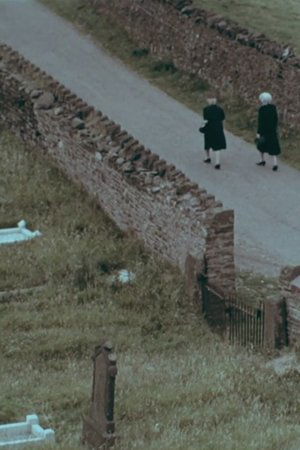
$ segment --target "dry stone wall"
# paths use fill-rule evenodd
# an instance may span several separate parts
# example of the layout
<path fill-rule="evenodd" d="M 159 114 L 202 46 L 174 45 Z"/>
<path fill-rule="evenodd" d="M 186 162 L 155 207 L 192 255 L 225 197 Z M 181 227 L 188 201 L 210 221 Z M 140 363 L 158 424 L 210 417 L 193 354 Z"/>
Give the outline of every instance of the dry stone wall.
<path fill-rule="evenodd" d="M 0 122 L 11 129 L 27 143 L 50 156 L 59 168 L 91 194 L 99 203 L 103 209 L 122 230 L 134 232 L 135 236 L 143 241 L 147 247 L 177 266 L 184 272 L 187 266 L 197 276 L 199 271 L 206 269 L 209 282 L 221 293 L 227 297 L 235 294 L 235 286 L 233 210 L 223 210 L 222 203 L 190 180 L 174 166 L 167 163 L 149 150 L 106 116 L 87 104 L 55 80 L 24 59 L 22 56 L 5 45 L 0 45 Z M 185 264 L 188 255 L 195 265 Z"/>
<path fill-rule="evenodd" d="M 280 112 L 283 134 L 299 131 L 300 115 L 300 58 L 296 57 L 291 47 L 282 45 L 270 40 L 263 34 L 252 32 L 221 16 L 197 7 L 189 0 L 88 0 L 89 4 L 97 11 L 123 26 L 131 37 L 135 39 L 139 47 L 147 48 L 161 59 L 172 60 L 176 67 L 190 74 L 195 74 L 212 85 L 220 95 L 233 93 L 241 98 L 252 108 L 257 108 L 257 100 L 259 93 L 266 90 L 272 92 Z"/>

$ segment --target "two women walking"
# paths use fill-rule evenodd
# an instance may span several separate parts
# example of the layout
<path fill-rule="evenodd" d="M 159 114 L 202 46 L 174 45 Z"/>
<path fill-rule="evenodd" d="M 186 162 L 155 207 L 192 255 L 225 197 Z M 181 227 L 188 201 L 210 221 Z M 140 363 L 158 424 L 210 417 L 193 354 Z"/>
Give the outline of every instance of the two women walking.
<path fill-rule="evenodd" d="M 258 125 L 255 143 L 260 153 L 260 161 L 256 163 L 259 166 L 265 166 L 265 154 L 273 155 L 273 171 L 278 171 L 278 166 L 277 157 L 281 152 L 277 131 L 278 123 L 278 118 L 276 106 L 272 102 L 272 95 L 266 92 L 262 92 L 259 97 L 261 104 L 258 113 Z M 218 105 L 215 96 L 207 99 L 208 104 L 203 110 L 203 118 L 206 124 L 198 130 L 204 134 L 204 146 L 206 154 L 205 163 L 211 163 L 211 156 L 210 152 L 213 151 L 215 156 L 215 169 L 221 169 L 220 158 L 220 151 L 226 149 L 226 142 L 223 125 L 225 118 L 225 114 L 222 108 Z"/>

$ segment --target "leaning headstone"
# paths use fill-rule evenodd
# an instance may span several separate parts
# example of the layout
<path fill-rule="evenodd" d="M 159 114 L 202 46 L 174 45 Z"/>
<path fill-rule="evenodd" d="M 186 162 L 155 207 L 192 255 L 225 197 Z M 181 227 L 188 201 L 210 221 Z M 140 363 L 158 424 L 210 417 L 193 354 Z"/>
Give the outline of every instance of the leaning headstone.
<path fill-rule="evenodd" d="M 91 404 L 89 414 L 83 418 L 83 425 L 82 442 L 88 445 L 95 449 L 106 448 L 114 444 L 115 438 L 114 411 L 114 402 L 115 380 L 117 373 L 116 360 L 116 356 L 113 352 L 113 346 L 108 340 L 101 345 L 96 347 L 93 359 L 94 364 L 93 375 L 93 382 Z"/>

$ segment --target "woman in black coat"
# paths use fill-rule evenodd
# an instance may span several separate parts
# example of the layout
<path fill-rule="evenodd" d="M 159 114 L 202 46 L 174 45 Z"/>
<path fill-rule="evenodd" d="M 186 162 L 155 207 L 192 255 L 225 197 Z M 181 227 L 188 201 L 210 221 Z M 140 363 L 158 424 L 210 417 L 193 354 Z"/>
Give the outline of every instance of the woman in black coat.
<path fill-rule="evenodd" d="M 258 114 L 257 143 L 257 147 L 260 152 L 261 161 L 256 164 L 259 166 L 265 166 L 265 162 L 264 155 L 266 153 L 273 156 L 273 171 L 277 171 L 278 169 L 277 157 L 281 152 L 277 131 L 278 123 L 278 118 L 276 106 L 272 102 L 272 95 L 266 92 L 260 93 L 259 99 L 262 105 L 259 109 Z"/>
<path fill-rule="evenodd" d="M 210 150 L 213 150 L 215 154 L 215 168 L 220 170 L 220 150 L 226 149 L 226 141 L 224 132 L 223 127 L 223 122 L 225 118 L 225 115 L 223 110 L 220 106 L 216 104 L 217 102 L 216 98 L 207 98 L 208 105 L 203 110 L 203 118 L 206 122 L 204 126 L 199 129 L 204 135 L 204 145 L 207 156 L 204 162 L 209 164 L 211 161 L 210 154 Z"/>

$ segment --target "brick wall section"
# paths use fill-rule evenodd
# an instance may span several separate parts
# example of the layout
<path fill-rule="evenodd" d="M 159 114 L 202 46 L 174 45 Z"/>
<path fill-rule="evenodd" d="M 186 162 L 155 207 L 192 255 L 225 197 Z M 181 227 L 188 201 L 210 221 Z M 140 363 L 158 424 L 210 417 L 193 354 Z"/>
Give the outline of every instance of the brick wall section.
<path fill-rule="evenodd" d="M 179 171 L 154 154 L 108 118 L 88 105 L 47 74 L 41 71 L 16 52 L 4 45 L 0 46 L 0 120 L 27 143 L 51 156 L 55 162 L 70 178 L 85 188 L 99 203 L 103 209 L 121 229 L 133 231 L 136 237 L 142 240 L 147 247 L 178 266 L 184 273 L 186 259 L 189 254 L 197 261 L 197 266 L 203 266 L 204 259 L 209 280 L 214 287 L 227 295 L 234 295 L 235 285 L 233 226 L 233 210 L 223 210 L 222 204 Z"/>
<path fill-rule="evenodd" d="M 281 272 L 280 278 L 282 289 L 283 298 L 285 299 L 287 307 L 287 313 L 288 333 L 289 343 L 293 345 L 297 344 L 299 347 L 300 339 L 300 288 L 295 287 L 292 283 L 294 279 L 300 275 L 300 266 L 292 267 L 288 266 L 283 268 Z"/>
<path fill-rule="evenodd" d="M 195 74 L 212 85 L 220 95 L 233 93 L 239 96 L 255 111 L 259 93 L 266 90 L 272 93 L 280 112 L 283 134 L 299 130 L 300 116 L 300 97 L 299 93 L 300 79 L 300 58 L 295 57 L 292 49 L 267 39 L 263 34 L 255 33 L 241 27 L 232 21 L 225 19 L 218 15 L 193 6 L 192 1 L 166 0 L 88 0 L 89 4 L 97 11 L 123 26 L 139 47 L 147 48 L 161 59 L 172 60 L 176 67 L 188 73 Z"/>
<path fill-rule="evenodd" d="M 234 241 L 234 217 L 231 210 L 227 210 L 215 214 L 211 222 L 211 226 L 209 227 L 206 240 L 207 246 L 205 254 L 205 262 L 208 268 L 207 273 L 209 274 L 208 281 L 211 286 L 218 286 L 218 281 L 219 273 L 222 273 L 227 280 L 231 280 L 231 284 L 235 284 L 235 271 L 234 262 L 228 251 L 231 249 Z M 219 286 L 218 293 L 228 298 L 228 293 L 222 291 Z M 210 273 L 209 267 L 210 267 L 213 261 L 214 273 Z"/>

